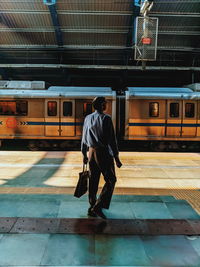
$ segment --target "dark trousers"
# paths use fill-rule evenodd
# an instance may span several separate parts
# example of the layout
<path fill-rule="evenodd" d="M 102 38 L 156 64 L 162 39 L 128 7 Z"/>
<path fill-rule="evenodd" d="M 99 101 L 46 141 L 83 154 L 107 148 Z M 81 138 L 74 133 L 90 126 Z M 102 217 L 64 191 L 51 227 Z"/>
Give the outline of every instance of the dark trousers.
<path fill-rule="evenodd" d="M 91 206 L 96 206 L 107 209 L 109 208 L 112 196 L 116 181 L 116 177 L 115 173 L 114 162 L 113 158 L 109 153 L 107 149 L 103 148 L 89 148 L 89 167 L 90 171 L 89 190 L 89 202 Z M 97 200 L 97 194 L 99 183 L 101 173 L 102 173 L 104 177 L 105 183 L 100 194 L 99 198 Z"/>

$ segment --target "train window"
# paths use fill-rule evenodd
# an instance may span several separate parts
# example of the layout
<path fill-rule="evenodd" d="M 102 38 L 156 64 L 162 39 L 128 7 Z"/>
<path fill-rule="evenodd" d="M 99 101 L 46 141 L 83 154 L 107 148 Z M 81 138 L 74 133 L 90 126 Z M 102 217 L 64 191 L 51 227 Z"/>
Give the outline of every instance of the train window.
<path fill-rule="evenodd" d="M 149 116 L 152 117 L 158 117 L 159 115 L 159 103 L 157 102 L 150 102 L 149 105 Z"/>
<path fill-rule="evenodd" d="M 193 118 L 195 115 L 195 107 L 194 103 L 186 103 L 185 106 L 185 117 L 188 118 Z"/>
<path fill-rule="evenodd" d="M 48 101 L 48 116 L 57 116 L 57 102 L 55 101 Z"/>
<path fill-rule="evenodd" d="M 170 103 L 170 117 L 179 117 L 179 103 Z"/>
<path fill-rule="evenodd" d="M 22 101 L 18 100 L 20 101 L 0 101 L 0 115 L 7 115 L 22 116 L 26 116 L 28 112 L 28 106 L 27 101 Z"/>
<path fill-rule="evenodd" d="M 63 102 L 63 116 L 72 116 L 72 102 L 65 102 L 67 101 Z"/>
<path fill-rule="evenodd" d="M 93 112 L 92 103 L 86 103 L 88 102 L 84 103 L 83 108 L 83 115 L 86 116 L 92 113 Z"/>

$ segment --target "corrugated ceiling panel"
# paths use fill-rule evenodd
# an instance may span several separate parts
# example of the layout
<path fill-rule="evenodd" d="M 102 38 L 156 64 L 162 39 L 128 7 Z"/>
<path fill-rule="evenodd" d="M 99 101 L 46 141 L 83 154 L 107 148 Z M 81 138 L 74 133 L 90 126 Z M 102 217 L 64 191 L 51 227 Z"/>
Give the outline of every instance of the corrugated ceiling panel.
<path fill-rule="evenodd" d="M 127 38 L 126 34 L 110 34 L 112 33 L 107 34 L 103 34 L 83 33 L 73 33 L 69 32 L 71 33 L 63 33 L 64 46 L 65 45 L 83 45 L 88 46 L 86 45 L 99 46 L 114 46 L 112 45 L 118 46 L 122 46 L 126 45 L 126 38 Z"/>
<path fill-rule="evenodd" d="M 55 35 L 54 32 L 40 32 L 19 32 L 21 33 L 13 32 L 1 32 L 0 47 L 2 46 L 9 45 L 18 46 L 41 45 L 56 45 Z"/>
<path fill-rule="evenodd" d="M 8 53 L 5 53 L 1 60 L 1 64 L 6 64 L 13 63 L 13 59 L 16 64 L 36 64 L 38 63 L 55 64 L 60 62 L 57 60 L 59 57 L 58 53 L 50 52 L 46 53 L 45 51 L 41 51 L 38 49 L 39 50 L 32 52 L 34 51 L 23 51 L 23 48 L 16 52 L 14 49 L 9 51 Z M 28 46 L 23 47 L 26 49 L 27 47 Z"/>
<path fill-rule="evenodd" d="M 60 23 L 62 26 L 62 28 L 66 27 L 75 28 L 73 29 L 82 28 L 106 28 L 104 29 L 111 28 L 113 29 L 118 28 L 123 29 L 129 27 L 130 20 L 130 16 L 119 16 L 99 15 L 86 15 L 88 14 L 82 15 L 69 15 L 59 14 L 59 19 Z"/>
<path fill-rule="evenodd" d="M 198 0 L 161 0 L 163 1 L 158 0 L 154 0 L 154 4 L 152 9 L 151 12 L 152 13 L 156 12 L 161 13 L 165 12 L 180 13 L 199 13 L 200 11 L 200 1 Z"/>
<path fill-rule="evenodd" d="M 159 17 L 159 30 L 172 30 L 172 31 L 176 30 L 176 31 L 180 30 L 184 30 L 195 31 L 195 30 L 199 31 L 200 29 L 200 18 L 196 17 L 175 17 L 162 16 L 164 17 Z"/>
<path fill-rule="evenodd" d="M 51 17 L 49 13 L 42 14 L 34 13 L 28 13 L 24 12 L 26 13 L 3 13 L 1 16 L 1 28 L 3 28 L 6 26 L 10 28 L 32 28 L 47 27 L 51 27 L 52 25 Z"/>
<path fill-rule="evenodd" d="M 19 11 L 28 10 L 35 10 L 48 10 L 48 7 L 45 5 L 44 5 L 42 0 L 0 0 L 0 10 L 21 10 Z"/>
<path fill-rule="evenodd" d="M 158 37 L 158 46 L 169 48 L 180 48 L 189 47 L 191 48 L 196 46 L 196 42 L 198 43 L 200 40 L 200 36 L 190 36 L 190 38 L 186 37 L 188 36 L 169 35 L 161 35 L 159 36 Z"/>
<path fill-rule="evenodd" d="M 86 0 L 58 0 L 57 3 L 57 9 L 60 10 L 64 11 L 65 10 L 71 10 L 91 11 L 120 11 L 122 12 L 127 11 L 131 11 L 131 7 L 133 0 Z"/>
<path fill-rule="evenodd" d="M 113 62 L 117 62 L 122 61 L 125 59 L 124 52 L 123 54 L 122 50 L 112 50 L 108 52 L 109 51 L 99 50 L 94 49 L 89 51 L 87 50 L 79 50 L 79 53 L 73 51 L 69 51 L 69 52 L 63 55 L 63 61 L 65 62 L 69 62 L 69 60 L 70 60 L 76 64 L 85 63 L 83 62 L 88 62 L 91 64 L 98 64 L 102 62 L 107 62 L 108 64 L 112 61 Z"/>

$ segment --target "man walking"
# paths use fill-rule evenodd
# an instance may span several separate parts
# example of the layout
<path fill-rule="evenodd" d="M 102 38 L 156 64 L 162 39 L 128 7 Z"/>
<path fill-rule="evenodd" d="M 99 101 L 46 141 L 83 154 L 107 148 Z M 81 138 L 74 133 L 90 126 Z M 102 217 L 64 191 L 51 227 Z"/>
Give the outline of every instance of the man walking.
<path fill-rule="evenodd" d="M 106 101 L 105 97 L 96 97 L 93 101 L 93 106 L 96 111 L 86 117 L 84 122 L 81 149 L 83 156 L 83 161 L 86 165 L 89 159 L 90 178 L 89 183 L 89 199 L 90 207 L 88 210 L 88 216 L 99 216 L 106 219 L 106 217 L 102 210 L 102 208 L 108 209 L 109 208 L 112 196 L 116 181 L 115 171 L 114 164 L 114 158 L 118 168 L 122 167 L 122 163 L 120 162 L 118 154 L 119 154 L 113 125 L 111 117 L 102 112 L 106 110 Z M 97 198 L 97 194 L 100 176 L 102 172 L 104 177 L 105 183 L 98 199 Z"/>

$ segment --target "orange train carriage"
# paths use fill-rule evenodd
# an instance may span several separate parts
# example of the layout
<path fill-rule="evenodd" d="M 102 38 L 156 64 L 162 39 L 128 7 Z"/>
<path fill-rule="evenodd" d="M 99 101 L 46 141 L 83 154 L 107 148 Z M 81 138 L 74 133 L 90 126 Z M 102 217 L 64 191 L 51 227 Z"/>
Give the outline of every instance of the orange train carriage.
<path fill-rule="evenodd" d="M 186 88 L 182 88 L 128 87 L 124 94 L 120 95 L 113 91 L 108 87 L 76 87 L 54 86 L 45 89 L 45 83 L 41 81 L 0 81 L 0 140 L 13 139 L 23 139 L 27 140 L 31 149 L 46 148 L 56 145 L 64 149 L 68 147 L 81 139 L 82 129 L 84 118 L 87 114 L 93 112 L 92 105 L 92 99 L 96 96 L 105 96 L 108 101 L 108 106 L 106 112 L 111 115 L 115 126 L 119 142 L 128 143 L 130 148 L 138 141 L 150 141 L 151 147 L 157 150 L 171 149 L 176 149 L 190 145 L 199 147 L 200 142 L 200 88 L 199 84 L 195 84 Z"/>
<path fill-rule="evenodd" d="M 112 118 L 115 125 L 116 113 L 116 93 L 108 87 L 50 87 L 46 90 L 43 82 L 13 81 L 12 82 L 4 81 L 5 82 L 0 90 L 0 140 L 11 139 L 25 139 L 29 141 L 29 147 L 34 150 L 38 147 L 46 148 L 52 145 L 58 145 L 62 148 L 65 148 L 74 142 L 81 139 L 83 123 L 85 116 L 93 112 L 92 105 L 92 101 L 95 96 L 105 96 L 108 103 L 106 111 Z"/>

